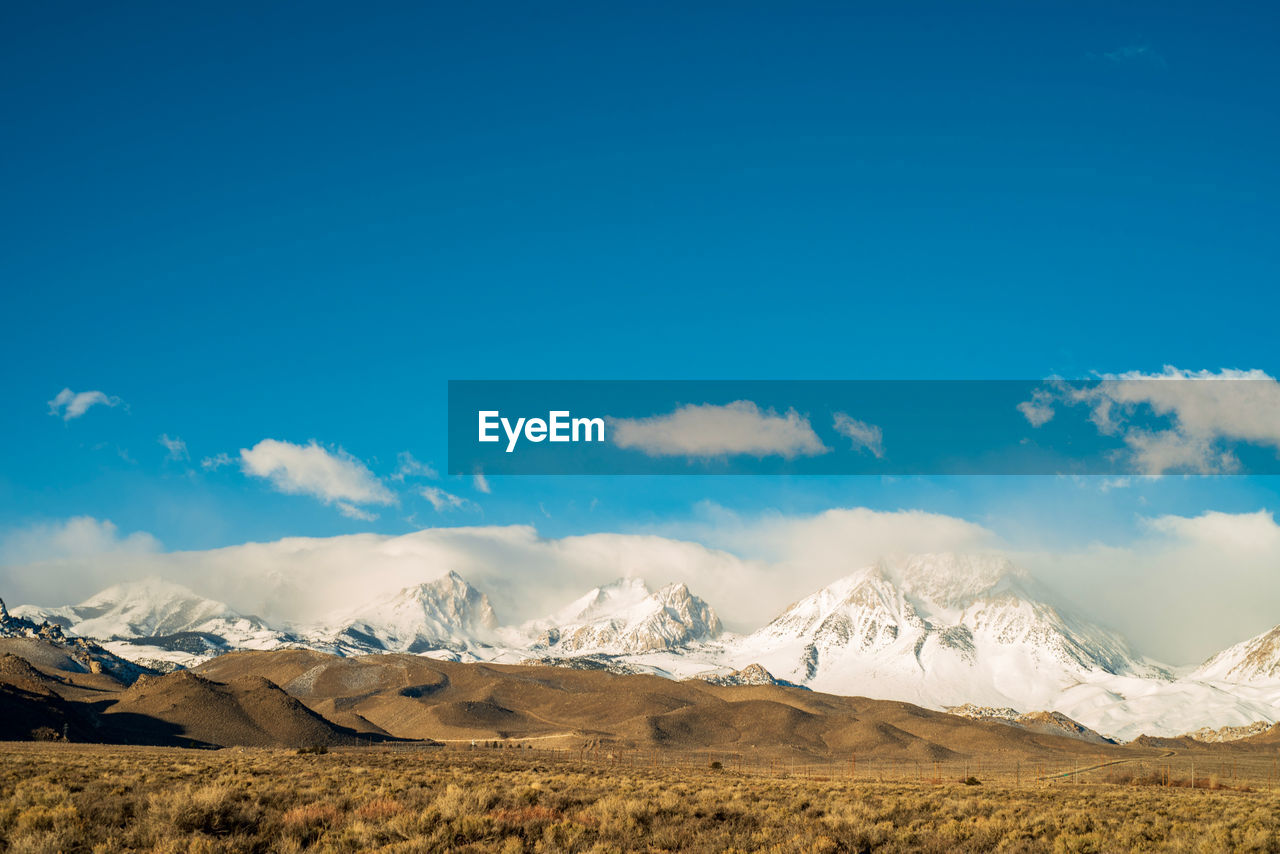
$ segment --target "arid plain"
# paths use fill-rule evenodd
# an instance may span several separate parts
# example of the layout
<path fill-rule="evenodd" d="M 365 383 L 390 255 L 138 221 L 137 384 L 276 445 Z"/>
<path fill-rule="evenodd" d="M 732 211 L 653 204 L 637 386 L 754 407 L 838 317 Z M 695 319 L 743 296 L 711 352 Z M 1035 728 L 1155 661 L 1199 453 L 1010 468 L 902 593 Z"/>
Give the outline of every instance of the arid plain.
<path fill-rule="evenodd" d="M 1218 745 L 1186 739 L 1145 739 L 1117 745 L 1050 718 L 1018 725 L 965 718 L 901 703 L 827 695 L 782 685 L 732 686 L 557 667 L 450 663 L 402 654 L 343 659 L 305 650 L 227 654 L 195 669 L 121 683 L 107 673 L 75 672 L 50 645 L 8 639 L 0 665 L 4 736 L 0 757 L 0 845 L 11 851 L 708 851 L 735 850 L 817 851 L 1280 851 L 1276 732 Z"/>

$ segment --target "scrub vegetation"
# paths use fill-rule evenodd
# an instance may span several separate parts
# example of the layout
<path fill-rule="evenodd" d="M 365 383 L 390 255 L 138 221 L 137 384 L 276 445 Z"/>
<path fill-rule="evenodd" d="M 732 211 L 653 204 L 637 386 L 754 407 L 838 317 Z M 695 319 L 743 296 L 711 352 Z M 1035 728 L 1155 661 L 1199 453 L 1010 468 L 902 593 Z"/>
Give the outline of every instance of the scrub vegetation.
<path fill-rule="evenodd" d="M 1280 851 L 1280 795 L 1250 786 L 1183 787 L 1162 775 L 1125 775 L 1114 768 L 1088 782 L 1029 780 L 1021 785 L 969 776 L 934 781 L 855 779 L 837 774 L 741 773 L 727 763 L 679 768 L 558 760 L 539 751 L 451 748 L 339 748 L 323 752 L 244 748 L 213 750 L 26 743 L 0 745 L 0 849 L 16 852 L 362 851 L 625 852 L 630 851 L 925 852 Z"/>

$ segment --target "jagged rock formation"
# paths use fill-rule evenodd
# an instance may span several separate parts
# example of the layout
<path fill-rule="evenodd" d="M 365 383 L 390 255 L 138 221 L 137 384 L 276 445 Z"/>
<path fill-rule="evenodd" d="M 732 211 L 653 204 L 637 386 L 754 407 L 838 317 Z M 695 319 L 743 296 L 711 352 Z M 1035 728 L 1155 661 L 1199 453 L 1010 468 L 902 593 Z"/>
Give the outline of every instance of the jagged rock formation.
<path fill-rule="evenodd" d="M 46 621 L 39 623 L 11 613 L 0 598 L 0 639 L 25 639 L 44 643 L 57 649 L 89 673 L 105 673 L 125 684 L 131 684 L 141 676 L 155 672 L 149 668 L 116 656 L 97 644 L 84 638 L 68 636 L 60 626 Z"/>
<path fill-rule="evenodd" d="M 590 592 L 565 608 L 545 626 L 537 636 L 534 648 L 547 650 L 550 655 L 601 653 L 623 655 L 676 649 L 719 637 L 724 632 L 719 618 L 707 603 L 691 593 L 685 584 L 670 584 L 652 594 L 642 580 L 632 578 L 619 580 Z"/>

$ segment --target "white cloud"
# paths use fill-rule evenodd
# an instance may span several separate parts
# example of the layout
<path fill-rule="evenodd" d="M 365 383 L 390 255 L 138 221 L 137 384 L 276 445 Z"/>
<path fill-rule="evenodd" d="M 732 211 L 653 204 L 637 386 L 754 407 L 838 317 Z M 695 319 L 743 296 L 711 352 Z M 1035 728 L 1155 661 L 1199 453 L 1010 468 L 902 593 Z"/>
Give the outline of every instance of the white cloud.
<path fill-rule="evenodd" d="M 0 570 L 3 587 L 0 592 L 12 604 L 24 600 L 35 602 L 54 602 L 65 593 L 67 584 L 86 595 L 119 580 L 120 566 L 110 559 L 115 558 L 126 564 L 160 551 L 161 543 L 149 533 L 137 532 L 122 536 L 114 522 L 79 515 L 62 521 L 37 523 L 24 527 L 11 529 L 0 536 L 0 567 L 24 567 L 10 571 Z M 69 576 L 56 572 L 31 568 L 67 563 L 75 568 Z"/>
<path fill-rule="evenodd" d="M 394 503 L 394 496 L 361 461 L 340 449 L 329 451 L 313 441 L 305 446 L 273 439 L 264 439 L 250 449 L 240 449 L 241 467 L 245 474 L 268 479 L 276 490 L 284 493 L 309 495 L 328 503 L 345 502 L 349 505 L 370 504 L 384 505 Z"/>
<path fill-rule="evenodd" d="M 1149 474 L 1159 474 L 1173 471 L 1206 474 L 1223 474 L 1239 470 L 1239 461 L 1233 453 L 1218 446 L 1212 437 L 1190 435 L 1180 430 L 1159 430 L 1155 431 L 1132 428 L 1123 433 L 1123 439 L 1131 451 L 1132 459 L 1138 471 Z"/>
<path fill-rule="evenodd" d="M 422 477 L 433 480 L 439 476 L 437 472 L 431 465 L 418 461 L 410 452 L 406 451 L 398 454 L 398 465 L 396 470 L 389 478 L 394 481 L 402 482 L 409 477 Z"/>
<path fill-rule="evenodd" d="M 166 434 L 162 434 L 158 440 L 161 445 L 167 449 L 166 459 L 173 461 L 189 460 L 189 455 L 187 447 L 184 441 L 179 438 L 171 438 Z"/>
<path fill-rule="evenodd" d="M 477 506 L 468 499 L 450 493 L 438 487 L 428 486 L 420 489 L 419 493 L 430 502 L 437 512 L 442 513 L 454 510 L 472 509 Z"/>
<path fill-rule="evenodd" d="M 1180 471 L 1208 474 L 1238 471 L 1239 461 L 1223 442 L 1238 441 L 1280 448 L 1280 383 L 1261 370 L 1187 371 L 1167 365 L 1161 373 L 1147 374 L 1138 371 L 1100 375 L 1098 381 L 1076 386 L 1062 380 L 1051 380 L 1018 408 L 1035 428 L 1053 418 L 1055 402 L 1069 406 L 1084 405 L 1090 409 L 1090 418 L 1101 434 L 1119 436 L 1128 448 L 1128 459 L 1139 473 L 1152 474 Z M 1154 430 L 1135 421 L 1149 415 L 1171 420 L 1173 426 Z"/>
<path fill-rule="evenodd" d="M 122 402 L 119 398 L 110 396 L 99 390 L 79 392 L 74 392 L 69 388 L 65 388 L 48 402 L 50 414 L 61 417 L 65 422 L 80 417 L 92 407 L 96 405 L 103 405 L 109 407 L 115 407 Z"/>
<path fill-rule="evenodd" d="M 279 621 L 322 620 L 368 600 L 456 571 L 491 597 L 501 619 L 512 622 L 548 615 L 591 588 L 624 575 L 639 575 L 655 585 L 688 580 L 696 592 L 707 587 L 699 579 L 710 577 L 733 577 L 742 560 L 700 545 L 651 536 L 599 534 L 557 539 L 542 538 L 531 526 L 431 528 L 398 537 L 365 533 L 325 538 L 290 538 L 268 543 L 249 543 L 212 550 L 155 554 L 100 554 L 45 563 L 36 574 L 29 565 L 0 568 L 0 592 L 9 604 L 63 604 L 82 600 L 108 584 L 160 575 L 241 610 Z M 29 577 L 44 581 L 24 587 L 15 580 Z"/>
<path fill-rule="evenodd" d="M 1229 556 L 1237 560 L 1249 556 L 1280 556 L 1280 527 L 1270 512 L 1264 510 L 1251 513 L 1233 514 L 1211 511 L 1196 517 L 1163 516 L 1148 520 L 1146 524 L 1152 531 L 1172 537 L 1181 545 L 1194 545 L 1224 557 Z"/>
<path fill-rule="evenodd" d="M 111 553 L 143 554 L 157 551 L 160 547 L 159 541 L 143 531 L 121 536 L 116 525 L 108 520 L 101 520 L 88 516 L 79 516 L 56 522 L 35 524 L 29 527 L 12 530 L 0 540 L 0 562 L 7 564 L 29 563 L 66 558 L 93 556 Z"/>
<path fill-rule="evenodd" d="M 481 472 L 477 472 L 473 478 L 473 486 L 476 491 L 485 494 L 491 494 L 491 487 L 485 475 Z"/>
<path fill-rule="evenodd" d="M 1054 417 L 1055 411 L 1053 406 L 1056 386 L 1049 388 L 1038 388 L 1033 390 L 1031 400 L 1020 403 L 1016 407 L 1033 427 L 1040 427 L 1049 422 Z"/>
<path fill-rule="evenodd" d="M 216 455 L 211 457 L 207 457 L 201 460 L 201 466 L 206 470 L 216 470 L 225 466 L 230 465 L 235 461 L 226 452 L 221 452 Z"/>
<path fill-rule="evenodd" d="M 954 517 L 922 511 L 880 511 L 863 508 L 833 508 L 814 515 L 799 516 L 770 513 L 743 517 L 711 503 L 701 507 L 703 520 L 662 529 L 667 535 L 699 542 L 744 558 L 730 573 L 704 573 L 694 586 L 716 607 L 725 609 L 722 618 L 736 628 L 755 628 L 778 614 L 787 604 L 885 556 L 940 552 L 987 553 L 1008 548 L 996 533 L 976 523 Z"/>
<path fill-rule="evenodd" d="M 370 512 L 344 501 L 338 501 L 335 505 L 343 516 L 353 519 L 364 521 L 373 521 L 379 518 L 378 514 Z"/>
<path fill-rule="evenodd" d="M 883 458 L 884 452 L 882 431 L 880 427 L 855 419 L 843 412 L 837 412 L 834 416 L 834 429 L 851 440 L 852 446 L 855 450 L 864 450 L 868 451 L 877 458 Z"/>
<path fill-rule="evenodd" d="M 1024 552 L 1019 559 L 1038 575 L 1049 580 L 1083 611 L 1121 630 L 1135 645 L 1162 660 L 1176 664 L 1199 663 L 1217 651 L 1280 624 L 1280 572 L 1280 528 L 1271 512 L 1265 510 L 1249 513 L 1234 514 L 1212 511 L 1196 516 L 1164 515 L 1142 521 L 1142 534 L 1124 545 L 1095 544 L 1061 552 Z"/>
<path fill-rule="evenodd" d="M 542 537 L 528 526 L 432 528 L 401 536 L 358 534 L 326 538 L 290 538 L 270 543 L 251 543 L 206 551 L 153 554 L 95 553 L 61 559 L 35 572 L 19 565 L 0 572 L 0 591 L 10 603 L 60 604 L 85 598 L 107 584 L 158 574 L 246 611 L 281 620 L 316 620 L 383 594 L 438 577 L 452 568 L 492 597 L 502 619 L 517 622 L 551 613 L 593 587 L 623 576 L 641 576 L 653 586 L 681 580 L 710 602 L 733 629 L 754 628 L 776 615 L 786 604 L 888 552 L 977 548 L 996 539 L 972 523 L 924 513 L 882 513 L 845 509 L 813 517 L 742 519 L 727 514 L 715 528 L 701 528 L 696 532 L 732 545 L 745 556 L 706 544 L 654 534 L 599 533 L 555 539 Z M 16 578 L 43 578 L 42 586 L 14 600 L 8 593 Z"/>
<path fill-rule="evenodd" d="M 814 456 L 828 452 L 807 419 L 792 409 L 781 415 L 771 409 L 763 410 L 751 401 L 741 400 L 725 405 L 701 404 L 685 405 L 666 415 L 633 419 L 609 418 L 614 443 L 623 448 L 634 448 L 654 457 L 681 456 L 696 458 L 711 458 L 731 455 L 778 456 L 789 459 L 799 456 Z"/>
<path fill-rule="evenodd" d="M 206 551 L 158 553 L 159 543 L 147 534 L 121 535 L 112 523 L 84 517 L 10 532 L 0 539 L 0 593 L 10 605 L 28 603 L 53 605 L 79 601 L 109 584 L 157 574 L 271 620 L 320 620 L 355 604 L 455 570 L 491 596 L 502 620 L 513 623 L 549 614 L 592 587 L 622 576 L 641 576 L 653 586 L 682 580 L 714 607 L 732 631 L 757 629 L 795 600 L 883 556 L 925 552 L 1005 553 L 1087 614 L 1122 631 L 1147 653 L 1174 664 L 1191 664 L 1280 622 L 1280 526 L 1269 511 L 1238 514 L 1209 512 L 1196 516 L 1162 515 L 1143 522 L 1136 537 L 1120 544 L 1097 543 L 1064 549 L 1011 544 L 992 528 L 961 518 L 928 512 L 837 508 L 806 516 L 774 514 L 740 516 L 708 504 L 697 519 L 650 533 L 602 533 L 548 539 L 529 526 L 432 528 L 397 537 L 369 534 L 250 543 Z"/>

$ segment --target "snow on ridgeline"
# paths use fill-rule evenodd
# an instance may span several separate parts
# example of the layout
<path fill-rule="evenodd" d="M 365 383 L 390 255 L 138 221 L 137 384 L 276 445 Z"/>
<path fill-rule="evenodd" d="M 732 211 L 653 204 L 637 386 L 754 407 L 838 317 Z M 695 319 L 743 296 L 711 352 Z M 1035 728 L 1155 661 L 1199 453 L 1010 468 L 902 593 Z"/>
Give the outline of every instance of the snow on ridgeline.
<path fill-rule="evenodd" d="M 1041 711 L 1028 713 L 1019 713 L 1016 709 L 981 707 L 970 704 L 945 709 L 949 713 L 976 720 L 997 722 L 1048 734 L 1063 735 L 1094 743 L 1114 743 L 1110 739 L 1058 712 Z"/>
<path fill-rule="evenodd" d="M 301 646 L 342 655 L 403 652 L 465 660 L 537 663 L 701 679 L 717 684 L 793 684 L 823 692 L 912 702 L 930 708 L 983 707 L 983 716 L 1025 718 L 1024 724 L 1059 729 L 1076 725 L 1124 741 L 1140 735 L 1175 736 L 1204 728 L 1258 728 L 1280 719 L 1280 627 L 1230 648 L 1182 679 L 1134 652 L 1121 637 L 1074 613 L 1008 560 L 998 556 L 939 554 L 884 560 L 851 573 L 784 609 L 773 621 L 746 635 L 726 634 L 712 607 L 680 583 L 652 591 L 641 578 L 624 578 L 589 591 L 553 615 L 518 626 L 501 626 L 487 597 L 454 572 L 377 599 L 318 626 L 274 626 L 177 585 L 155 579 L 112 587 L 74 607 L 13 609 L 16 619 L 50 623 L 74 635 L 97 639 L 113 654 L 153 666 L 190 665 L 230 650 Z"/>
<path fill-rule="evenodd" d="M 1208 743 L 1223 743 L 1235 741 L 1263 734 L 1273 729 L 1277 725 L 1266 721 L 1258 721 L 1247 725 L 1239 726 L 1226 726 L 1215 729 L 1205 727 L 1182 734 L 1186 737 Z"/>
<path fill-rule="evenodd" d="M 691 593 L 685 583 L 670 584 L 653 593 L 640 578 L 624 578 L 590 591 L 547 620 L 535 621 L 522 628 L 521 632 L 532 640 L 531 649 L 554 656 L 590 654 L 623 655 L 675 650 L 719 637 L 723 631 L 719 618 L 705 601 Z"/>
<path fill-rule="evenodd" d="M 1038 585 L 1004 558 L 945 554 L 913 556 L 897 562 L 884 561 L 858 571 L 797 602 L 764 627 L 737 642 L 727 651 L 732 661 L 758 662 L 778 677 L 824 691 L 907 700 L 935 708 L 974 703 L 992 707 L 1049 708 L 1063 689 L 1090 678 L 1115 675 L 1160 679 L 1168 674 L 1137 656 L 1119 636 L 1054 606 Z"/>
<path fill-rule="evenodd" d="M 1203 681 L 1234 683 L 1253 685 L 1280 685 L 1280 625 L 1268 631 L 1228 648 L 1207 661 L 1192 673 L 1192 678 Z"/>
<path fill-rule="evenodd" d="M 425 653 L 435 651 L 460 652 L 490 646 L 499 622 L 488 598 L 455 572 L 451 571 L 441 578 L 409 587 L 360 607 L 329 626 L 305 631 L 312 645 L 345 655 L 379 652 Z"/>
<path fill-rule="evenodd" d="M 13 609 L 16 615 L 36 622 L 47 621 L 76 636 L 95 639 L 114 654 L 160 669 L 191 665 L 214 655 L 236 649 L 273 649 L 297 641 L 289 633 L 271 626 L 258 617 L 241 614 L 221 602 L 203 597 L 183 586 L 154 577 L 111 586 L 77 605 L 48 608 L 23 606 Z"/>
<path fill-rule="evenodd" d="M 64 669 L 89 673 L 105 673 L 125 684 L 131 684 L 141 676 L 151 674 L 155 671 L 135 661 L 120 657 L 86 638 L 67 635 L 61 626 L 44 620 L 37 622 L 16 612 L 22 609 L 15 608 L 12 614 L 0 598 L 0 643 L 6 652 L 12 651 L 11 642 L 16 641 L 19 655 L 30 655 L 30 644 L 37 644 L 48 651 L 51 647 L 54 658 L 62 660 L 57 666 Z"/>

